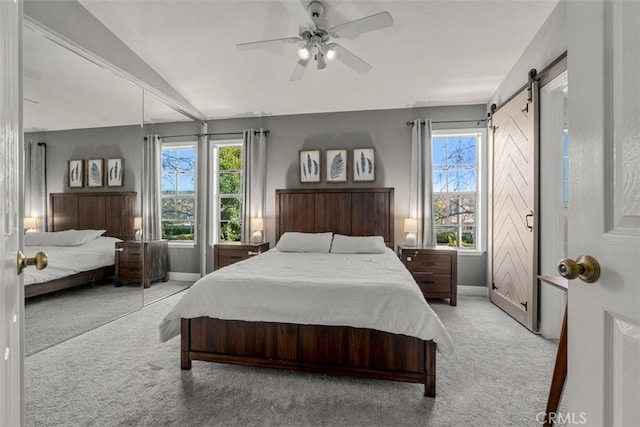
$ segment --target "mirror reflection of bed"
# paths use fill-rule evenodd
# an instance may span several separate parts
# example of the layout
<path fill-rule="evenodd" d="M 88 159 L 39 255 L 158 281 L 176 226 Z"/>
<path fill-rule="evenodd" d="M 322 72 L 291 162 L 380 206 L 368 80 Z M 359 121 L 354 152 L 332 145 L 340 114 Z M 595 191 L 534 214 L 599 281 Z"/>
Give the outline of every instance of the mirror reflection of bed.
<path fill-rule="evenodd" d="M 103 245 L 110 249 L 110 260 L 104 265 L 89 267 L 90 272 L 70 273 L 63 278 L 47 278 L 54 268 L 43 269 L 45 285 L 25 285 L 25 356 L 29 355 L 74 337 L 141 308 L 145 303 L 155 301 L 190 286 L 191 282 L 155 281 L 143 292 L 141 282 L 127 281 L 115 287 L 115 241 L 132 242 L 135 238 L 134 217 L 141 215 L 141 199 L 142 141 L 146 130 L 141 125 L 144 110 L 143 90 L 106 69 L 102 68 L 56 43 L 26 24 L 23 33 L 24 55 L 24 138 L 26 147 L 36 146 L 46 153 L 40 168 L 26 177 L 24 216 L 31 218 L 25 244 L 39 233 L 75 229 L 106 229 L 95 222 L 105 218 L 126 217 L 126 231 L 110 231 L 100 238 L 93 239 L 89 245 L 78 245 L 84 258 L 89 258 L 89 247 L 101 240 L 108 241 Z M 68 165 L 69 160 L 110 159 L 123 159 L 124 180 L 122 186 L 107 186 L 105 181 L 99 186 L 69 188 Z M 53 220 L 56 214 L 51 201 L 54 194 L 91 196 L 94 192 L 97 196 L 135 194 L 131 209 L 115 213 L 90 202 L 71 225 L 66 217 L 54 227 Z M 63 255 L 50 254 L 51 268 L 56 259 L 62 259 L 64 268 L 74 267 L 82 261 L 80 256 L 65 252 L 68 248 L 60 246 Z M 165 106 L 171 113 L 158 112 L 158 101 L 154 101 L 149 113 L 158 118 L 182 116 Z M 32 256 L 39 248 L 49 252 L 54 245 L 25 246 L 25 254 Z M 134 266 L 129 259 L 129 267 L 143 272 L 145 262 L 141 257 Z M 34 175 L 43 176 L 39 191 L 31 191 L 30 185 L 38 186 Z M 69 78 L 69 70 L 82 70 L 76 76 L 91 76 L 91 78 Z M 40 102 L 45 99 L 60 100 L 56 104 Z M 32 274 L 33 267 L 28 267 L 28 275 Z"/>

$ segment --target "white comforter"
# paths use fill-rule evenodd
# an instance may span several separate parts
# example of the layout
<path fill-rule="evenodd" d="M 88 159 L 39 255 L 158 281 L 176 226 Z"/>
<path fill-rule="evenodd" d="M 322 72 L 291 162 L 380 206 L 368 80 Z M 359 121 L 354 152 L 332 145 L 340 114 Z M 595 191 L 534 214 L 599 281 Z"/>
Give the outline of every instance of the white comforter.
<path fill-rule="evenodd" d="M 33 268 L 24 269 L 24 284 L 29 285 L 37 283 L 41 283 L 86 271 L 115 264 L 115 243 L 122 240 L 111 237 L 99 237 L 82 245 L 76 246 L 24 246 L 24 252 L 27 257 L 33 257 L 39 251 L 45 252 L 48 256 L 48 264 L 47 268 L 40 270 Z"/>
<path fill-rule="evenodd" d="M 160 326 L 160 337 L 163 342 L 180 333 L 180 318 L 193 318 L 204 316 L 220 319 L 361 327 L 436 341 L 438 349 L 446 358 L 454 353 L 452 340 L 434 311 L 429 307 L 412 277 L 391 249 L 382 254 L 283 253 L 273 249 L 261 255 L 229 266 L 211 273 L 196 282 L 163 320 Z"/>

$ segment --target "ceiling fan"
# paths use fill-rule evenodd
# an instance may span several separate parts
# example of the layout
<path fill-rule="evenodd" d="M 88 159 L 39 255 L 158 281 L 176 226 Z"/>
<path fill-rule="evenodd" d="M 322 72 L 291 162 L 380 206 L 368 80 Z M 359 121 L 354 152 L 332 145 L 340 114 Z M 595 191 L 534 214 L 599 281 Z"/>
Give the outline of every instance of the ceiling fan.
<path fill-rule="evenodd" d="M 325 8 L 322 2 L 315 0 L 311 1 L 306 8 L 299 0 L 282 0 L 283 6 L 287 9 L 300 25 L 300 31 L 299 36 L 273 39 L 237 44 L 236 48 L 241 51 L 259 48 L 274 44 L 299 44 L 298 60 L 290 79 L 292 81 L 300 80 L 312 58 L 317 62 L 317 69 L 321 70 L 326 68 L 327 62 L 336 59 L 340 61 L 360 74 L 364 74 L 371 70 L 372 66 L 339 44 L 332 42 L 332 39 L 342 38 L 353 39 L 364 33 L 389 27 L 393 25 L 393 19 L 390 13 L 385 11 L 328 28 L 321 27 L 314 22 L 324 14 Z"/>

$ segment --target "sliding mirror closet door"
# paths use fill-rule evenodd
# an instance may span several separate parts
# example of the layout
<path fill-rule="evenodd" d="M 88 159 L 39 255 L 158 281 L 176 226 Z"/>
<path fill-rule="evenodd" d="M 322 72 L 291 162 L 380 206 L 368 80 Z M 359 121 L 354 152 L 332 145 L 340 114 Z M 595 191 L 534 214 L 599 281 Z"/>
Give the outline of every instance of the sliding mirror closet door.
<path fill-rule="evenodd" d="M 142 161 L 139 169 L 143 171 L 141 216 L 137 222 L 137 242 L 133 243 L 131 249 L 139 253 L 143 266 L 136 279 L 143 283 L 145 305 L 174 294 L 188 288 L 199 271 L 199 251 L 196 222 L 197 218 L 196 190 L 198 182 L 198 135 L 201 125 L 180 113 L 152 93 L 144 91 L 144 135 L 139 144 Z"/>
<path fill-rule="evenodd" d="M 139 142 L 142 138 L 142 90 L 126 81 L 108 69 L 78 55 L 62 40 L 31 22 L 25 22 L 23 41 L 24 81 L 25 198 L 25 252 L 30 256 L 40 251 L 48 253 L 50 266 L 39 272 L 34 269 L 25 272 L 25 351 L 26 357 L 142 308 L 142 292 L 140 283 L 123 283 L 119 281 L 118 250 L 122 241 L 134 240 L 134 217 L 140 210 L 141 175 Z M 126 267 L 134 270 L 142 268 L 138 260 Z M 81 233 L 65 233 L 67 229 L 86 230 Z"/>

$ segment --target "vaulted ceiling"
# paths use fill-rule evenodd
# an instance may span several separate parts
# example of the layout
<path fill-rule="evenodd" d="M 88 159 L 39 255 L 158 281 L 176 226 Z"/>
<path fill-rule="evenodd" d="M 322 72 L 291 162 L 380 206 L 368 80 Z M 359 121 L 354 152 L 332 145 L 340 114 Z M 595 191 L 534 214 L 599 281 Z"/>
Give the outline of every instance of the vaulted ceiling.
<path fill-rule="evenodd" d="M 302 80 L 293 82 L 289 80 L 297 59 L 297 45 L 284 45 L 269 49 L 237 51 L 236 43 L 299 35 L 298 24 L 279 0 L 245 1 L 195 0 L 147 1 L 79 0 L 82 5 L 207 118 L 218 118 L 451 105 L 483 103 L 489 99 L 549 15 L 558 0 L 435 0 L 419 1 L 397 0 L 376 1 L 324 0 L 327 22 L 331 26 L 386 10 L 393 16 L 394 26 L 365 34 L 353 40 L 340 39 L 339 43 L 374 67 L 362 76 L 338 61 L 330 62 L 324 71 L 310 66 Z M 36 33 L 25 35 L 25 127 L 50 130 L 132 123 L 140 120 L 138 91 L 135 87 L 104 74 L 108 72 L 89 62 L 82 64 L 65 49 L 50 42 L 44 43 Z M 175 120 L 176 116 L 157 105 L 156 121 Z M 84 102 L 94 107 L 78 109 Z M 45 105 L 58 105 L 51 111 Z"/>

